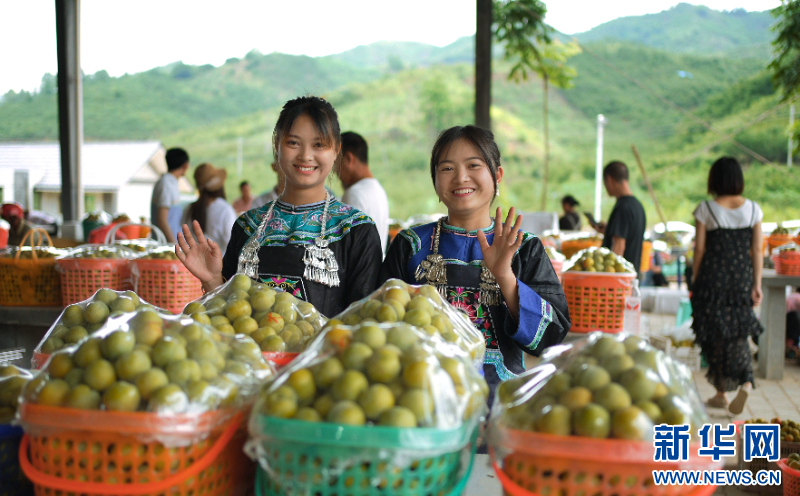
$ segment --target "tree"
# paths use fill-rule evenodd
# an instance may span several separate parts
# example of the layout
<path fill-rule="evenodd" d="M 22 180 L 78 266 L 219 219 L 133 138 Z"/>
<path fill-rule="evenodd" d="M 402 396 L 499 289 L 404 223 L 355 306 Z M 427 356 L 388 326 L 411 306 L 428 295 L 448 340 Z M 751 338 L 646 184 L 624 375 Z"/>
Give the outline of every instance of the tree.
<path fill-rule="evenodd" d="M 800 0 L 782 0 L 782 4 L 771 11 L 772 15 L 779 20 L 771 29 L 777 33 L 777 37 L 772 43 L 775 54 L 773 61 L 767 67 L 773 71 L 773 80 L 776 85 L 783 89 L 783 101 L 791 100 L 800 95 Z M 800 154 L 800 127 L 796 126 L 789 132 L 794 132 L 796 145 L 795 152 Z"/>
<path fill-rule="evenodd" d="M 577 72 L 566 64 L 568 58 L 581 52 L 580 48 L 575 41 L 565 44 L 551 38 L 552 27 L 544 23 L 547 7 L 538 0 L 508 0 L 496 2 L 494 7 L 495 29 L 495 37 L 498 42 L 505 44 L 504 59 L 515 62 L 507 78 L 519 82 L 527 80 L 531 70 L 543 80 L 543 115 L 545 151 L 544 155 L 541 204 L 541 210 L 546 210 L 549 175 L 549 110 L 548 105 L 550 84 L 560 88 L 570 88 Z"/>

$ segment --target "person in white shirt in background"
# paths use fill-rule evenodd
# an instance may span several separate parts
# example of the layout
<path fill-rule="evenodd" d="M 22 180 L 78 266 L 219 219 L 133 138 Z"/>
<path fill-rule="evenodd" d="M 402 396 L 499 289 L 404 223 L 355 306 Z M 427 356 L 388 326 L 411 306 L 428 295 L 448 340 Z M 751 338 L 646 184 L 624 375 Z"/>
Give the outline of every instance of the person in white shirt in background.
<path fill-rule="evenodd" d="M 197 201 L 187 206 L 183 213 L 182 224 L 192 225 L 192 221 L 197 220 L 206 238 L 210 238 L 223 249 L 223 253 L 229 242 L 233 225 L 237 219 L 237 215 L 233 207 L 226 201 L 224 185 L 227 174 L 224 169 L 218 169 L 208 163 L 204 163 L 196 168 L 194 175 L 196 186 L 199 192 L 199 197 Z"/>
<path fill-rule="evenodd" d="M 232 205 L 237 214 L 240 214 L 252 208 L 251 206 L 254 199 L 251 193 L 251 188 L 249 182 L 245 180 L 241 182 L 239 187 L 241 195 L 240 198 L 236 199 Z"/>
<path fill-rule="evenodd" d="M 387 195 L 377 179 L 373 177 L 368 164 L 368 145 L 362 136 L 353 132 L 346 132 L 341 134 L 342 142 L 342 160 L 339 172 L 339 176 L 345 189 L 342 202 L 361 210 L 372 218 L 376 225 L 381 241 L 383 253 L 386 252 L 389 224 L 389 208 Z"/>
<path fill-rule="evenodd" d="M 180 197 L 178 180 L 186 174 L 190 166 L 188 153 L 180 148 L 172 148 L 166 151 L 166 159 L 168 171 L 155 184 L 151 201 L 151 223 L 160 229 L 165 235 L 167 242 L 172 243 L 176 242 L 175 234 L 169 224 L 169 214 L 170 208 L 179 203 Z"/>
<path fill-rule="evenodd" d="M 283 191 L 285 182 L 285 178 L 282 172 L 275 162 L 270 165 L 276 174 L 277 180 L 276 185 L 270 190 L 253 199 L 250 206 L 250 209 L 259 208 L 268 203 L 278 198 Z"/>

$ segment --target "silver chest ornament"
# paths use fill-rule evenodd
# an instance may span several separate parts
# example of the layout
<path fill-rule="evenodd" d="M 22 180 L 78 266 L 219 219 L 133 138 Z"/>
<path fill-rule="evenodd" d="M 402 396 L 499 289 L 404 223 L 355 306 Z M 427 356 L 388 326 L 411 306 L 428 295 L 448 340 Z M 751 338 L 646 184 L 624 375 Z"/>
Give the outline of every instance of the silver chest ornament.
<path fill-rule="evenodd" d="M 331 287 L 338 287 L 340 283 L 338 272 L 338 264 L 333 252 L 329 247 L 329 241 L 325 239 L 329 205 L 331 200 L 330 194 L 326 190 L 326 196 L 322 216 L 320 220 L 321 226 L 320 236 L 314 239 L 314 243 L 306 246 L 303 258 L 305 266 L 304 279 L 322 284 Z M 239 258 L 238 270 L 252 278 L 257 278 L 259 261 L 258 254 L 267 226 L 272 216 L 277 199 L 270 206 L 254 235 L 250 237 L 241 252 Z"/>

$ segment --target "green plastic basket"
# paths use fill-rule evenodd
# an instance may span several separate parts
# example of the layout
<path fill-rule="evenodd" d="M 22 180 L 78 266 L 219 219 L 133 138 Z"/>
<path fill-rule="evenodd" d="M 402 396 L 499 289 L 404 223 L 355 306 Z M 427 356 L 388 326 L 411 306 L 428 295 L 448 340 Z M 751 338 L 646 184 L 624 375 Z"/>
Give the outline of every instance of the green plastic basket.
<path fill-rule="evenodd" d="M 316 496 L 374 496 L 390 494 L 400 496 L 457 496 L 463 491 L 471 470 L 475 452 L 478 431 L 477 426 L 467 426 L 450 430 L 427 428 L 406 429 L 382 427 L 355 427 L 324 423 L 316 423 L 259 416 L 260 432 L 269 433 L 269 439 L 262 444 L 260 457 L 270 468 L 269 474 L 259 467 L 256 483 L 256 496 L 282 496 L 288 494 L 312 494 Z M 413 457 L 414 462 L 403 463 L 405 468 L 395 466 L 392 462 L 394 455 L 400 458 Z"/>

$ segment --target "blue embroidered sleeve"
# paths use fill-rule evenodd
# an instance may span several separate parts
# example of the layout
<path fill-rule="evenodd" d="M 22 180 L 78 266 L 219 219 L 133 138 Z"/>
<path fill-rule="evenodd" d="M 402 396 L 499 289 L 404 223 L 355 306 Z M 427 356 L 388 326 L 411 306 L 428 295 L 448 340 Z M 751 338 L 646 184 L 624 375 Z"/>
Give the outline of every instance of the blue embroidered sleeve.
<path fill-rule="evenodd" d="M 547 328 L 553 320 L 553 309 L 550 303 L 542 298 L 532 289 L 521 281 L 518 281 L 520 308 L 520 318 L 518 330 L 513 336 L 514 340 L 524 347 L 533 350 L 537 348 Z"/>

